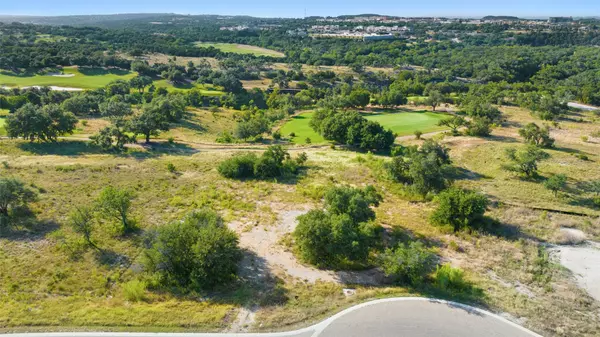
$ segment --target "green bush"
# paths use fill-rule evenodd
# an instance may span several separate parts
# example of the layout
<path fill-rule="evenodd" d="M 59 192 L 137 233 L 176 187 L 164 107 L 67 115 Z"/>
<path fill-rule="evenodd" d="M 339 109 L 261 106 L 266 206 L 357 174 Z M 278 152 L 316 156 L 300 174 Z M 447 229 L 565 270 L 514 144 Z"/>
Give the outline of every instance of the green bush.
<path fill-rule="evenodd" d="M 147 286 L 146 282 L 138 280 L 133 280 L 123 284 L 122 288 L 125 299 L 131 302 L 140 302 L 146 300 L 146 290 Z"/>
<path fill-rule="evenodd" d="M 562 190 L 566 187 L 567 182 L 567 178 L 565 175 L 561 174 L 557 174 L 552 176 L 545 181 L 544 182 L 544 187 L 554 193 L 555 197 L 558 196 L 558 192 Z"/>
<path fill-rule="evenodd" d="M 393 278 L 395 282 L 406 283 L 413 285 L 417 285 L 421 284 L 428 274 L 433 270 L 437 257 L 418 240 L 409 244 L 400 244 L 396 249 L 387 249 L 380 257 L 380 265 L 386 276 Z"/>
<path fill-rule="evenodd" d="M 447 264 L 441 266 L 437 266 L 435 274 L 434 273 L 435 284 L 439 289 L 446 290 L 452 290 L 461 291 L 466 289 L 470 287 L 470 285 L 464 278 L 464 271 L 458 268 L 454 268 Z"/>
<path fill-rule="evenodd" d="M 525 139 L 527 143 L 537 146 L 547 148 L 551 148 L 554 144 L 554 139 L 549 136 L 549 127 L 540 128 L 537 124 L 533 123 L 529 123 L 523 128 L 519 130 L 519 135 Z"/>
<path fill-rule="evenodd" d="M 370 208 L 371 205 L 378 205 L 381 198 L 372 187 L 360 189 L 345 187 L 336 187 L 327 191 L 325 195 L 325 210 L 313 210 L 298 218 L 299 223 L 293 234 L 296 250 L 301 260 L 319 267 L 338 268 L 343 268 L 349 263 L 366 264 L 371 249 L 376 245 L 377 232 L 381 228 L 370 222 L 376 216 Z"/>
<path fill-rule="evenodd" d="M 307 158 L 305 153 L 300 154 L 298 158 L 292 159 L 289 154 L 283 147 L 278 145 L 269 147 L 260 157 L 250 153 L 242 154 L 237 154 L 221 163 L 218 168 L 219 173 L 226 178 L 235 179 L 248 179 L 253 178 L 266 180 L 291 175 L 295 175 L 304 164 Z"/>
<path fill-rule="evenodd" d="M 210 289 L 227 283 L 235 279 L 238 269 L 237 265 L 243 256 L 238 245 L 238 237 L 234 232 L 227 228 L 222 219 L 217 213 L 211 210 L 204 209 L 190 214 L 182 221 L 178 221 L 159 227 L 150 241 L 150 247 L 145 252 L 145 263 L 148 270 L 158 275 L 162 283 L 166 285 L 176 285 L 200 289 Z"/>
<path fill-rule="evenodd" d="M 250 178 L 254 177 L 254 167 L 257 160 L 257 156 L 252 153 L 247 153 L 243 154 L 239 154 L 229 159 L 222 162 L 218 167 L 218 172 L 223 176 L 227 178 L 234 179 L 241 179 Z"/>
<path fill-rule="evenodd" d="M 529 145 L 522 149 L 518 150 L 514 148 L 508 148 L 506 151 L 506 157 L 510 160 L 510 164 L 505 165 L 504 168 L 509 171 L 516 172 L 527 177 L 533 177 L 537 175 L 538 165 L 539 162 L 550 157 L 549 154 L 532 145 Z"/>
<path fill-rule="evenodd" d="M 17 179 L 11 178 L 0 177 L 0 231 L 4 228 L 15 223 L 13 222 L 22 215 L 27 214 L 23 210 L 27 208 L 29 202 L 35 201 L 37 197 L 36 193 L 32 190 L 26 187 L 24 183 Z"/>
<path fill-rule="evenodd" d="M 456 188 L 452 188 L 440 193 L 437 198 L 438 205 L 431 216 L 432 223 L 442 226 L 448 225 L 452 227 L 455 233 L 464 228 L 471 229 L 481 226 L 484 214 L 489 200 L 483 195 L 470 191 Z"/>
<path fill-rule="evenodd" d="M 450 177 L 452 172 L 451 162 L 447 148 L 431 140 L 426 140 L 420 148 L 416 147 L 394 148 L 393 151 L 396 155 L 390 163 L 386 164 L 386 168 L 392 179 L 396 181 L 410 186 L 411 190 L 419 195 L 424 196 L 432 192 L 438 192 L 444 189 L 450 185 L 451 181 Z"/>

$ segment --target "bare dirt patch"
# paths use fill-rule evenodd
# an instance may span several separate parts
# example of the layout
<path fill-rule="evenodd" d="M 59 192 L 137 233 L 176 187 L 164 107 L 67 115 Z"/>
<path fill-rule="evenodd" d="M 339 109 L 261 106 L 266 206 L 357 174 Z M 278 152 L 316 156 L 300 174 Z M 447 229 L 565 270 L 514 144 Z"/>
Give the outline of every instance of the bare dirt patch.
<path fill-rule="evenodd" d="M 600 267 L 600 243 L 591 242 L 587 245 L 583 246 L 559 246 L 554 251 L 557 255 L 562 265 L 571 270 L 579 286 L 587 290 L 590 295 L 600 302 Z"/>
<path fill-rule="evenodd" d="M 297 224 L 297 217 L 309 212 L 310 206 L 305 205 L 293 210 L 277 210 L 278 220 L 275 225 L 267 226 L 236 221 L 229 224 L 230 228 L 239 234 L 241 247 L 250 251 L 266 263 L 267 267 L 262 269 L 268 269 L 275 274 L 284 274 L 296 280 L 312 283 L 320 281 L 350 284 L 362 284 L 371 285 L 380 284 L 383 278 L 380 272 L 376 269 L 357 272 L 348 272 L 344 271 L 338 272 L 323 270 L 301 264 L 291 252 L 287 250 L 279 243 L 285 236 L 293 232 Z"/>

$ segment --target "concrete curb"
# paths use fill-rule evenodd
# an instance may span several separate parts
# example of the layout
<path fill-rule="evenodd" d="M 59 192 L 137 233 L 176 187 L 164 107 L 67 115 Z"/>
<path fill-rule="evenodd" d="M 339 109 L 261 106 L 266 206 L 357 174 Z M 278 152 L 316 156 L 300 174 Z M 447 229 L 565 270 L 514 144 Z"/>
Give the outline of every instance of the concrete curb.
<path fill-rule="evenodd" d="M 383 303 L 418 301 L 444 304 L 460 308 L 464 310 L 477 312 L 477 313 L 491 317 L 520 330 L 534 337 L 542 337 L 542 336 L 527 329 L 496 314 L 474 307 L 465 304 L 449 301 L 429 298 L 415 297 L 401 297 L 399 298 L 390 298 L 370 301 L 350 307 L 336 314 L 321 322 L 306 328 L 285 332 L 263 333 L 147 333 L 125 332 L 65 332 L 43 333 L 28 333 L 0 334 L 7 337 L 286 337 L 303 335 L 307 336 L 310 332 L 312 337 L 319 337 L 322 332 L 331 324 L 336 320 L 345 315 L 354 311 L 367 307 Z"/>

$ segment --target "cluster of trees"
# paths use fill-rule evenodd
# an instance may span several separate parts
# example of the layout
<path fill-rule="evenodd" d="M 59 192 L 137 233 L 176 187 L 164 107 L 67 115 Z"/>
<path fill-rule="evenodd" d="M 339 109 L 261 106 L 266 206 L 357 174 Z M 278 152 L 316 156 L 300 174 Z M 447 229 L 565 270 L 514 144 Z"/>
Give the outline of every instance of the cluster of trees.
<path fill-rule="evenodd" d="M 78 121 L 76 117 L 71 113 L 64 110 L 60 105 L 54 104 L 50 104 L 40 107 L 28 103 L 7 117 L 5 128 L 9 136 L 13 138 L 21 137 L 32 142 L 35 140 L 42 141 L 56 141 L 58 137 L 67 134 L 72 134 Z"/>
<path fill-rule="evenodd" d="M 353 264 L 366 264 L 371 250 L 378 244 L 377 237 L 381 228 L 373 223 L 375 213 L 370 206 L 378 206 L 382 199 L 381 195 L 371 186 L 362 189 L 347 187 L 333 187 L 326 192 L 324 199 L 324 210 L 313 210 L 298 218 L 299 223 L 294 232 L 295 248 L 300 258 L 304 261 L 323 268 L 341 268 Z"/>
<path fill-rule="evenodd" d="M 426 196 L 431 193 L 436 193 L 445 189 L 451 184 L 452 176 L 454 172 L 449 154 L 449 149 L 432 140 L 426 140 L 420 147 L 416 146 L 412 146 L 404 148 L 396 148 L 393 152 L 394 156 L 392 161 L 386 164 L 387 171 L 394 181 L 405 184 L 415 193 L 422 196 Z"/>
<path fill-rule="evenodd" d="M 260 157 L 253 153 L 243 153 L 237 154 L 221 163 L 218 167 L 219 173 L 226 178 L 235 179 L 259 179 L 264 180 L 297 175 L 307 160 L 307 155 L 302 153 L 295 158 L 291 158 L 290 154 L 280 145 L 270 146 Z"/>
<path fill-rule="evenodd" d="M 355 111 L 340 111 L 329 109 L 320 109 L 314 113 L 310 123 L 312 128 L 326 139 L 339 143 L 366 150 L 388 150 L 394 142 L 395 136 L 393 132 L 389 130 L 385 130 L 379 123 L 367 120 Z"/>

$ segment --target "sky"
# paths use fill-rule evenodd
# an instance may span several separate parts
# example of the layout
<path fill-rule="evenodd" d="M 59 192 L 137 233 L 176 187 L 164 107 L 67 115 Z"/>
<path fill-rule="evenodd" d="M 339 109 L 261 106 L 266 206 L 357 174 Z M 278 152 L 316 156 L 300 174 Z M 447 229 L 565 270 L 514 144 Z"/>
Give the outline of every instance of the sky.
<path fill-rule="evenodd" d="M 247 15 L 261 17 L 302 17 L 306 14 L 310 16 L 334 16 L 346 14 L 355 14 L 370 13 L 401 16 L 453 16 L 470 17 L 490 15 L 509 15 L 525 17 L 568 16 L 600 16 L 600 0 L 461 0 L 429 0 L 425 1 L 381 0 L 304 0 L 295 1 L 275 0 L 204 0 L 177 0 L 173 1 L 157 0 L 45 0 L 0 0 L 0 15 L 41 15 L 45 16 L 66 15 L 132 13 L 163 13 L 196 14 Z"/>

